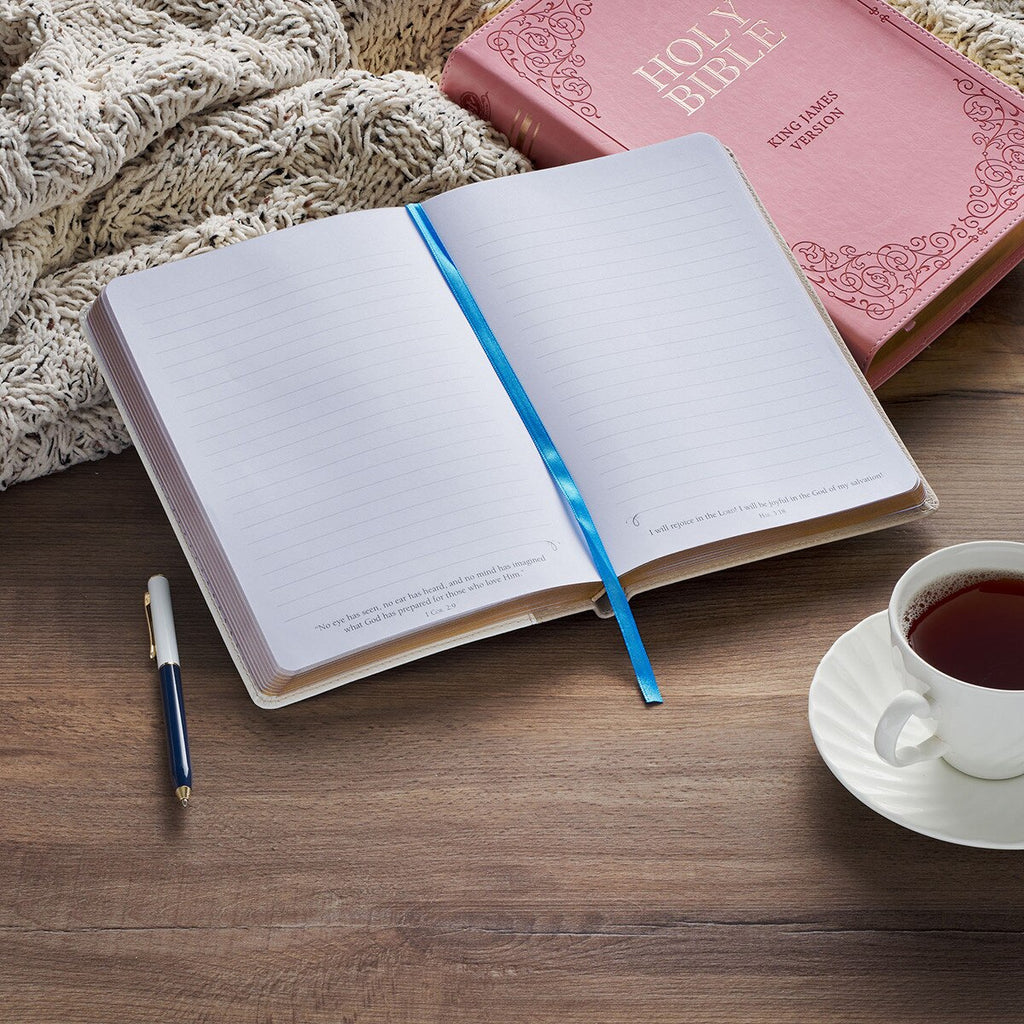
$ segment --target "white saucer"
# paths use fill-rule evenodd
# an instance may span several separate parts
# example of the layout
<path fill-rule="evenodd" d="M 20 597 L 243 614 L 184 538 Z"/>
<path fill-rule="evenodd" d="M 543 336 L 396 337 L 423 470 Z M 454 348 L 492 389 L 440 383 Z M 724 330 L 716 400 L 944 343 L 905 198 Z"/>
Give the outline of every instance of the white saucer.
<path fill-rule="evenodd" d="M 967 776 L 938 759 L 902 768 L 891 767 L 876 755 L 873 744 L 874 727 L 885 706 L 902 688 L 891 661 L 887 614 L 879 611 L 840 637 L 823 658 L 813 678 L 809 695 L 809 721 L 814 741 L 826 764 L 841 783 L 863 803 L 892 821 L 924 835 L 967 846 L 1012 849 L 1024 848 L 1024 777 L 990 782 Z M 903 737 L 911 743 L 923 737 L 912 733 L 909 725 Z"/>

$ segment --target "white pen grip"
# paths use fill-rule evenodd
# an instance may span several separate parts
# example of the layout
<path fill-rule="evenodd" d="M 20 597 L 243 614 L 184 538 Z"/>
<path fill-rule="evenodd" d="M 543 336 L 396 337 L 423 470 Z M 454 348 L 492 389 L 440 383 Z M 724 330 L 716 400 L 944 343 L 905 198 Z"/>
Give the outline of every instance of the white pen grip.
<path fill-rule="evenodd" d="M 150 612 L 157 665 L 171 664 L 180 664 L 173 619 L 170 591 L 167 579 L 160 574 L 149 579 L 148 586 L 150 601 Z"/>

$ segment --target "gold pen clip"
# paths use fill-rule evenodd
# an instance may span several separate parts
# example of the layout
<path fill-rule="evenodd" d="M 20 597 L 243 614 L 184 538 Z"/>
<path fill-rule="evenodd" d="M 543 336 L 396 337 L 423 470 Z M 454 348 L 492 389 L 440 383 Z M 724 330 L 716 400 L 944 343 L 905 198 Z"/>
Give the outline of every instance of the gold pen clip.
<path fill-rule="evenodd" d="M 144 599 L 145 612 L 150 641 L 150 658 L 155 660 L 156 654 L 155 642 L 152 623 L 151 604 L 150 593 L 146 591 Z"/>

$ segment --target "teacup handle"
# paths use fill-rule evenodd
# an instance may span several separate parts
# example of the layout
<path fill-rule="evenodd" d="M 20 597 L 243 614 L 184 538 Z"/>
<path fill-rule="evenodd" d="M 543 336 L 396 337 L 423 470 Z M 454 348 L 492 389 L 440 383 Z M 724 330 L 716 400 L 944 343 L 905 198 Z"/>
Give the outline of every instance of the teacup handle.
<path fill-rule="evenodd" d="M 874 746 L 878 756 L 892 766 L 901 767 L 940 757 L 948 750 L 948 746 L 934 734 L 918 744 L 908 745 L 897 748 L 897 743 L 902 732 L 911 717 L 926 718 L 935 718 L 935 710 L 926 697 L 916 691 L 903 690 L 890 703 L 883 712 L 874 732 Z"/>

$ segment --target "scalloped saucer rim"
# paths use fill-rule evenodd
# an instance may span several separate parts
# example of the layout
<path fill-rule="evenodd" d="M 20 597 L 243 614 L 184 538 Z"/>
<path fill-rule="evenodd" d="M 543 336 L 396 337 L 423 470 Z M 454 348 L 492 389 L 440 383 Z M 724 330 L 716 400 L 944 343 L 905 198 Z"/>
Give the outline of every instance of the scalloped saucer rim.
<path fill-rule="evenodd" d="M 902 688 L 891 660 L 887 614 L 884 610 L 868 617 L 840 636 L 822 658 L 813 677 L 808 698 L 808 717 L 813 740 L 827 767 L 845 788 L 868 807 L 892 821 L 920 834 L 959 845 L 997 849 L 1024 849 L 1024 776 L 996 782 L 967 776 L 940 759 L 897 769 L 879 759 L 873 748 L 874 725 L 889 700 Z"/>

